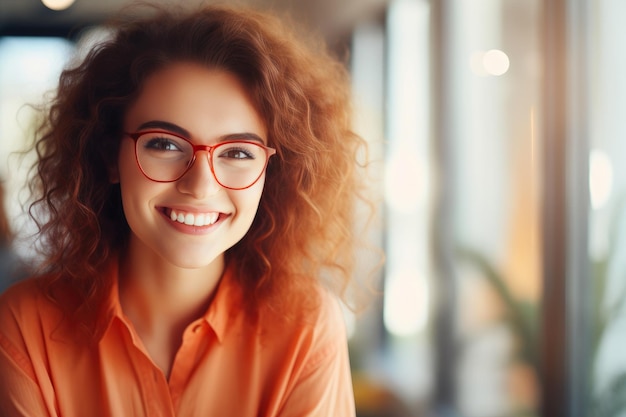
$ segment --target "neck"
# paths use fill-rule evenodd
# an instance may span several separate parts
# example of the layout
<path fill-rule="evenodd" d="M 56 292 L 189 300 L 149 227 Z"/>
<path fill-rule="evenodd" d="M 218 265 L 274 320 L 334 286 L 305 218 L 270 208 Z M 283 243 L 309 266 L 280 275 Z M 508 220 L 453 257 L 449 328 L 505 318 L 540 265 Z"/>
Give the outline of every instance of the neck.
<path fill-rule="evenodd" d="M 145 252 L 136 249 L 131 241 L 126 257 L 121 260 L 119 285 L 120 301 L 124 312 L 137 328 L 140 333 L 151 332 L 158 328 L 171 332 L 182 329 L 205 312 L 211 301 L 224 270 L 224 261 L 223 254 L 204 267 L 192 269 L 182 268 L 173 265 L 157 255 L 147 257 Z"/>
<path fill-rule="evenodd" d="M 222 253 L 209 264 L 199 268 L 182 268 L 172 264 L 144 246 L 136 239 L 131 239 L 126 256 L 120 260 L 119 281 L 119 297 L 122 310 L 131 322 L 152 359 L 168 379 L 176 353 L 179 348 L 185 328 L 192 322 L 201 317 L 209 306 L 224 270 L 224 257 Z"/>

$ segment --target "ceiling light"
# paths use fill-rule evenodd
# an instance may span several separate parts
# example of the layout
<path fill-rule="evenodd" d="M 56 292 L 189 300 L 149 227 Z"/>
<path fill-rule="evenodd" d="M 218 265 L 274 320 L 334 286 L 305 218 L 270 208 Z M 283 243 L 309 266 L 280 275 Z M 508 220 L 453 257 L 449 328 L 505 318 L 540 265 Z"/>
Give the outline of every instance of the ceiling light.
<path fill-rule="evenodd" d="M 498 76 L 505 74 L 509 70 L 510 62 L 508 56 L 502 50 L 493 49 L 486 52 L 483 56 L 483 65 L 486 72 L 491 75 Z"/>
<path fill-rule="evenodd" d="M 68 8 L 76 1 L 74 0 L 42 0 L 43 4 L 50 9 L 58 11 L 67 9 Z"/>

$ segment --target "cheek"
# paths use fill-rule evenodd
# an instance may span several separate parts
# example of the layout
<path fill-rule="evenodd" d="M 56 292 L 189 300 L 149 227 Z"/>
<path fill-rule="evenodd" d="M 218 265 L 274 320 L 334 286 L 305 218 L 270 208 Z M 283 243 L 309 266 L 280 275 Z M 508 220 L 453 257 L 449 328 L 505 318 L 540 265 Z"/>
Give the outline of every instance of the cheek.
<path fill-rule="evenodd" d="M 236 207 L 240 214 L 250 217 L 250 222 L 258 209 L 264 186 L 264 182 L 262 177 L 253 187 L 245 190 L 235 191 L 230 191 L 230 198 Z"/>
<path fill-rule="evenodd" d="M 123 206 L 128 218 L 128 209 L 133 206 L 133 201 L 141 200 L 143 195 L 149 194 L 152 185 L 150 181 L 145 178 L 137 166 L 134 158 L 134 154 L 133 150 L 126 147 L 120 150 L 120 154 L 118 158 L 118 180 L 120 184 Z"/>
<path fill-rule="evenodd" d="M 123 188 L 134 187 L 141 185 L 146 186 L 148 181 L 139 169 L 135 159 L 134 149 L 132 145 L 127 142 L 121 147 L 118 157 L 118 165 L 117 169 L 118 175 L 118 181 L 121 183 Z"/>
<path fill-rule="evenodd" d="M 258 207 L 264 190 L 265 184 L 265 175 L 249 190 L 250 194 L 248 197 L 251 206 L 255 206 L 254 207 L 255 212 Z"/>

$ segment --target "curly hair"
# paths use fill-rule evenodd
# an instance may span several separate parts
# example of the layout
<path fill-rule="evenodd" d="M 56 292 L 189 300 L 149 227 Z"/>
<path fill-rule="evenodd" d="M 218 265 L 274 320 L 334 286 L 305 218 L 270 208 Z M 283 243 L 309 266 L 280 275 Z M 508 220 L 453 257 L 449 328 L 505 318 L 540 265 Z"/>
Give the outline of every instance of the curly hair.
<path fill-rule="evenodd" d="M 112 36 L 92 49 L 80 64 L 63 72 L 56 95 L 39 130 L 34 147 L 39 156 L 30 185 L 35 197 L 29 211 L 39 226 L 40 246 L 44 253 L 44 267 L 50 283 L 70 279 L 81 300 L 81 308 L 90 309 L 106 296 L 110 284 L 100 272 L 110 258 L 125 247 L 130 231 L 123 214 L 119 185 L 111 183 L 109 174 L 119 152 L 124 114 L 137 97 L 147 76 L 174 62 L 189 61 L 231 72 L 244 83 L 257 110 L 267 124 L 269 146 L 276 148 L 277 154 L 268 165 L 265 186 L 256 217 L 246 236 L 226 253 L 226 260 L 236 260 L 236 275 L 251 306 L 268 301 L 275 309 L 303 303 L 321 277 L 330 277 L 330 283 L 342 293 L 352 279 L 354 237 L 352 229 L 355 202 L 361 188 L 357 167 L 357 154 L 365 142 L 351 130 L 349 79 L 345 65 L 331 54 L 320 40 L 303 38 L 284 20 L 258 11 L 220 6 L 209 6 L 196 10 L 170 9 L 151 7 L 141 13 L 126 12 L 110 24 Z"/>

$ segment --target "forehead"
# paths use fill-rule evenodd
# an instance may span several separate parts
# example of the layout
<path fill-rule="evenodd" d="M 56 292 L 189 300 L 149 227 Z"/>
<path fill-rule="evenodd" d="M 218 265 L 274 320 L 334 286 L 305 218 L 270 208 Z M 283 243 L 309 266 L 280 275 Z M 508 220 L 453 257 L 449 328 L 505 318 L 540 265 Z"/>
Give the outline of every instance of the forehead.
<path fill-rule="evenodd" d="M 252 132 L 264 137 L 266 133 L 265 123 L 255 106 L 244 84 L 233 74 L 223 70 L 208 68 L 198 64 L 185 62 L 172 64 L 156 72 L 147 78 L 136 100 L 128 109 L 125 119 L 125 129 L 132 131 L 145 122 L 153 120 L 165 121 L 183 127 L 193 135 L 200 135 L 226 134 L 238 132 Z"/>

